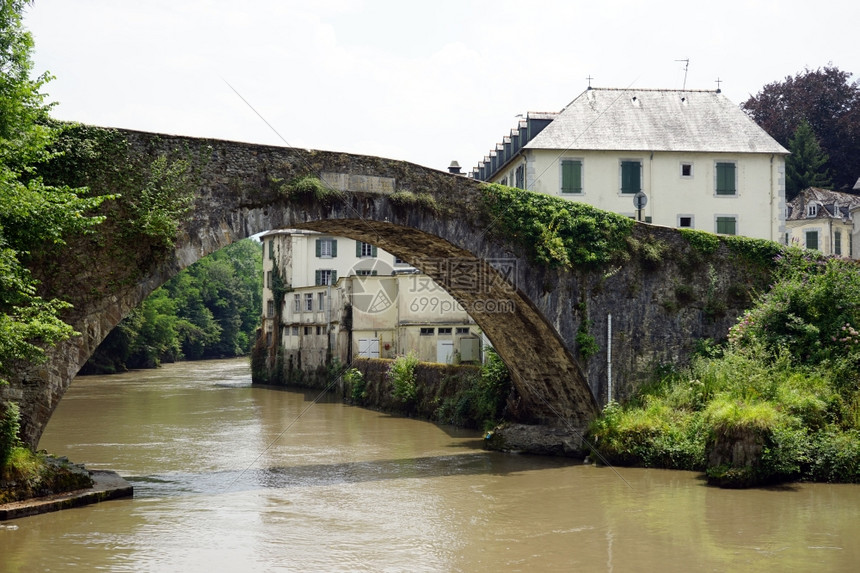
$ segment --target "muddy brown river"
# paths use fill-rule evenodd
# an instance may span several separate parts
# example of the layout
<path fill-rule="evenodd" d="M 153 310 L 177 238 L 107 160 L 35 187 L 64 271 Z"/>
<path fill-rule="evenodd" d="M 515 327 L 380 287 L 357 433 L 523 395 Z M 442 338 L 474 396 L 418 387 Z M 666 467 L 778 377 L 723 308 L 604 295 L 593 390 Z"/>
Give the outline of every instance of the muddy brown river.
<path fill-rule="evenodd" d="M 95 469 L 114 469 L 134 485 L 135 497 L 0 523 L 0 572 L 86 571 L 179 572 L 263 571 L 461 571 L 466 572 L 627 571 L 860 571 L 860 485 L 794 484 L 776 488 L 732 491 L 707 487 L 698 473 L 579 465 L 566 460 L 483 451 L 480 434 L 349 406 L 325 397 L 316 402 L 317 393 L 252 387 L 246 359 L 172 364 L 157 370 L 76 379 L 51 420 L 39 447 Z"/>

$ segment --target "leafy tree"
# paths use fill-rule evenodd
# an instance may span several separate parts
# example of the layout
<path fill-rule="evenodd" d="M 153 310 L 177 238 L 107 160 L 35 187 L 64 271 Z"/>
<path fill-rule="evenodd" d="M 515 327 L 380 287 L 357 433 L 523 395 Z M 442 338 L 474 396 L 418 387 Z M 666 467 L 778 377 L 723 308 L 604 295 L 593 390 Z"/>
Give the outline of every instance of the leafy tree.
<path fill-rule="evenodd" d="M 233 244 L 191 265 L 151 294 L 145 301 L 109 333 L 82 370 L 82 374 L 109 373 L 134 368 L 153 368 L 164 362 L 172 362 L 183 358 L 198 359 L 240 356 L 249 352 L 261 314 L 262 258 L 258 242 L 245 240 Z"/>
<path fill-rule="evenodd" d="M 830 157 L 826 165 L 832 175 L 833 183 L 837 188 L 852 188 L 860 174 L 856 162 L 860 152 L 860 86 L 857 81 L 851 81 L 851 74 L 831 65 L 813 70 L 806 69 L 793 77 L 789 76 L 782 81 L 768 84 L 756 95 L 751 97 L 741 106 L 747 114 L 780 143 L 788 148 L 791 140 L 803 120 L 809 123 L 823 150 Z"/>
<path fill-rule="evenodd" d="M 792 199 L 801 191 L 809 187 L 828 188 L 831 183 L 829 172 L 825 166 L 829 158 L 827 154 L 822 150 L 808 122 L 804 118 L 798 127 L 789 143 L 790 156 L 786 160 L 786 195 L 788 200 Z"/>
<path fill-rule="evenodd" d="M 102 219 L 88 214 L 108 197 L 84 197 L 85 190 L 60 185 L 48 186 L 35 173 L 35 166 L 51 158 L 49 147 L 58 130 L 51 126 L 48 117 L 50 107 L 40 89 L 51 79 L 47 72 L 31 80 L 32 65 L 30 54 L 33 46 L 32 37 L 22 26 L 22 12 L 27 2 L 20 0 L 0 0 L 0 381 L 14 363 L 41 360 L 44 355 L 43 345 L 59 342 L 73 334 L 72 328 L 61 320 L 60 313 L 69 306 L 66 302 L 38 297 L 37 283 L 26 267 L 30 250 L 41 245 L 62 243 L 68 234 L 88 231 Z"/>

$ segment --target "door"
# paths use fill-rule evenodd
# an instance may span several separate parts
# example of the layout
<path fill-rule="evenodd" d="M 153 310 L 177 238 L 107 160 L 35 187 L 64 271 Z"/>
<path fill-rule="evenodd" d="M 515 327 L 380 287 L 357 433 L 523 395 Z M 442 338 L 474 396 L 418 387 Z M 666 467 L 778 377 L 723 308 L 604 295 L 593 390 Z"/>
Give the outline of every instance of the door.
<path fill-rule="evenodd" d="M 437 343 L 437 362 L 442 363 L 451 364 L 453 360 L 454 346 L 453 340 L 439 340 Z"/>

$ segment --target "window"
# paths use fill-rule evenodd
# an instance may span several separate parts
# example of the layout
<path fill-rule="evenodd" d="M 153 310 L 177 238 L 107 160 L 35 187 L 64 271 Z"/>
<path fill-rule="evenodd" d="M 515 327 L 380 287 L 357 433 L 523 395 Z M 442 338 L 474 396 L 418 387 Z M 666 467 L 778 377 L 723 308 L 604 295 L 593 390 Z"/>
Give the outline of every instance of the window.
<path fill-rule="evenodd" d="M 853 258 L 853 236 L 850 232 L 848 235 L 848 256 L 849 258 Z"/>
<path fill-rule="evenodd" d="M 299 330 L 298 326 L 292 326 L 291 329 L 291 334 L 294 336 L 298 336 L 299 334 Z"/>
<path fill-rule="evenodd" d="M 691 178 L 693 174 L 693 164 L 691 163 L 681 162 L 681 172 L 680 174 L 682 178 Z"/>
<path fill-rule="evenodd" d="M 318 336 L 322 334 L 322 327 L 320 326 L 316 326 L 316 335 L 318 335 Z"/>
<path fill-rule="evenodd" d="M 316 257 L 323 258 L 337 258 L 337 240 L 329 238 L 317 239 L 315 242 L 315 247 Z"/>
<path fill-rule="evenodd" d="M 717 162 L 715 167 L 716 187 L 716 195 L 737 195 L 736 178 L 736 164 L 733 162 Z"/>
<path fill-rule="evenodd" d="M 507 186 L 508 184 L 508 180 L 507 176 L 503 178 L 502 177 L 500 184 L 503 186 Z"/>
<path fill-rule="evenodd" d="M 313 312 L 313 294 L 311 293 L 306 293 L 305 296 L 305 310 L 309 312 Z"/>
<path fill-rule="evenodd" d="M 420 335 L 423 336 L 427 336 L 432 335 L 435 333 L 435 329 L 433 328 L 422 327 L 421 329 L 420 327 Z"/>
<path fill-rule="evenodd" d="M 841 231 L 837 230 L 834 233 L 834 254 L 841 256 L 842 252 L 841 243 Z"/>
<path fill-rule="evenodd" d="M 805 249 L 819 250 L 818 231 L 805 231 Z"/>
<path fill-rule="evenodd" d="M 317 297 L 318 299 L 318 308 L 321 312 L 325 310 L 325 302 L 326 294 L 323 292 L 319 292 Z"/>
<path fill-rule="evenodd" d="M 628 194 L 634 194 L 641 191 L 641 162 L 637 161 L 621 161 L 621 193 Z"/>
<path fill-rule="evenodd" d="M 524 171 L 525 171 L 524 167 L 525 166 L 521 165 L 516 168 L 515 175 L 515 186 L 520 189 L 525 189 Z"/>
<path fill-rule="evenodd" d="M 687 215 L 678 215 L 678 228 L 693 228 L 693 216 Z"/>
<path fill-rule="evenodd" d="M 275 313 L 275 307 L 274 300 L 268 300 L 267 303 L 267 317 L 273 317 Z"/>
<path fill-rule="evenodd" d="M 269 259 L 274 259 L 274 251 L 273 246 L 274 240 L 269 240 L 268 243 L 269 247 L 269 251 L 268 253 Z"/>
<path fill-rule="evenodd" d="M 369 243 L 364 242 L 360 241 L 356 241 L 356 257 L 377 257 L 377 248 Z"/>
<path fill-rule="evenodd" d="M 311 334 L 311 327 L 307 326 L 306 325 L 303 329 L 303 332 L 306 336 Z"/>
<path fill-rule="evenodd" d="M 319 269 L 315 271 L 315 286 L 321 286 L 332 285 L 337 282 L 337 271 L 330 269 Z"/>
<path fill-rule="evenodd" d="M 440 327 L 438 330 L 438 334 L 441 335 L 451 335 L 452 333 L 452 328 L 448 327 Z"/>
<path fill-rule="evenodd" d="M 806 212 L 807 217 L 815 217 L 817 216 L 818 206 L 816 203 L 812 203 L 807 206 L 807 214 Z"/>
<path fill-rule="evenodd" d="M 272 285 L 272 271 L 267 271 L 266 278 L 266 287 L 270 289 L 271 289 Z"/>
<path fill-rule="evenodd" d="M 470 334 L 470 328 L 468 327 L 457 327 L 456 330 L 456 334 L 461 335 L 466 335 Z"/>
<path fill-rule="evenodd" d="M 561 160 L 561 193 L 566 194 L 581 194 L 583 190 L 582 183 L 582 160 Z"/>
<path fill-rule="evenodd" d="M 716 216 L 716 234 L 737 235 L 737 221 L 735 216 Z"/>
<path fill-rule="evenodd" d="M 395 256 L 394 260 L 394 264 L 397 265 L 404 265 L 408 264 L 408 263 L 399 257 Z"/>
<path fill-rule="evenodd" d="M 298 313 L 299 312 L 301 311 L 300 299 L 300 295 L 295 293 L 294 298 L 294 312 Z"/>
<path fill-rule="evenodd" d="M 377 270 L 359 269 L 360 270 L 356 270 L 356 275 L 359 276 L 376 276 L 377 274 Z"/>

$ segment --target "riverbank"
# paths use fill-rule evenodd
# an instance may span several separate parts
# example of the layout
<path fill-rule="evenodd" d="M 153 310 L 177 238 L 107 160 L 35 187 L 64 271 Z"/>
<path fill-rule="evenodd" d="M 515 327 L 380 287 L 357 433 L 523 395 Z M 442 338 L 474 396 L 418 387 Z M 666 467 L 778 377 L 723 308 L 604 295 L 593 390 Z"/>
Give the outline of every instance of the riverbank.
<path fill-rule="evenodd" d="M 0 505 L 0 521 L 14 519 L 92 504 L 114 499 L 133 496 L 133 486 L 115 472 L 102 470 L 89 471 L 93 484 L 90 488 L 55 494 L 7 503 Z"/>

